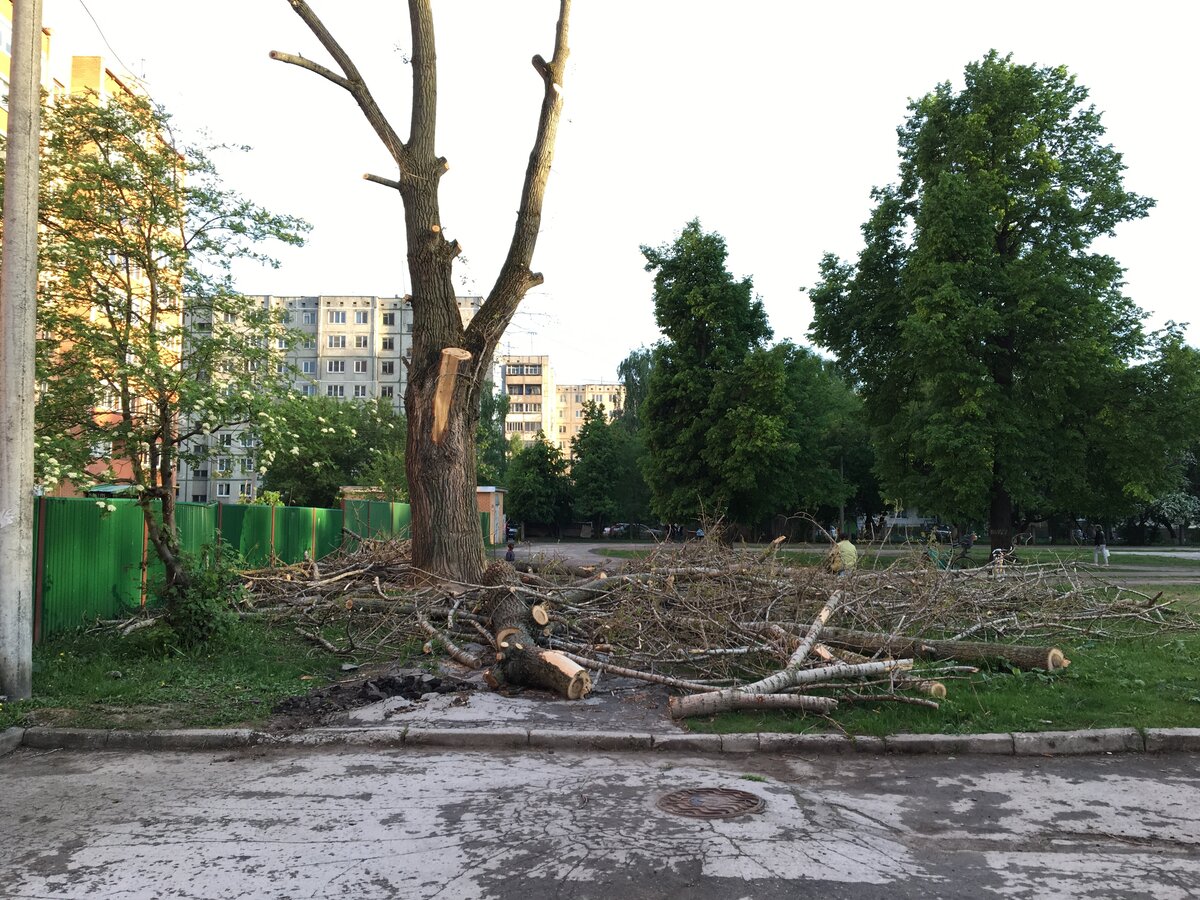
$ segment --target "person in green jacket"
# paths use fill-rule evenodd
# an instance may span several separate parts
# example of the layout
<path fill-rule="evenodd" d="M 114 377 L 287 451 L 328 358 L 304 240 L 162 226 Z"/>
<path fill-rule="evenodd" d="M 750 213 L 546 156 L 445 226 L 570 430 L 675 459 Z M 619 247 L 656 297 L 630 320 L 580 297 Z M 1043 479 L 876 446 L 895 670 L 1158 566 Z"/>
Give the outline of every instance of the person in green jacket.
<path fill-rule="evenodd" d="M 856 568 L 858 557 L 857 549 L 846 532 L 840 530 L 837 535 L 837 543 L 831 552 L 829 562 L 831 570 L 840 575 L 847 575 Z"/>

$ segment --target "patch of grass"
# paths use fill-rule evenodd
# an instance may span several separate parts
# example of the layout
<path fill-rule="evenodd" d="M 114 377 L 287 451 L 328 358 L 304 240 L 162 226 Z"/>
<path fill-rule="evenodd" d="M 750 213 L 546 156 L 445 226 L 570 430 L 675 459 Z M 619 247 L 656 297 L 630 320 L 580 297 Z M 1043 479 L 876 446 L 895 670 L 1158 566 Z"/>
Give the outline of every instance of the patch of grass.
<path fill-rule="evenodd" d="M 760 775 L 752 774 L 744 774 L 739 777 L 744 780 L 760 783 L 765 783 L 768 779 Z"/>
<path fill-rule="evenodd" d="M 1067 670 L 1053 674 L 994 666 L 967 680 L 947 681 L 949 695 L 937 710 L 892 702 L 842 704 L 835 714 L 836 722 L 851 735 L 882 735 L 898 733 L 976 733 L 1062 730 L 1111 727 L 1200 727 L 1200 634 L 1189 632 L 1121 640 L 1087 641 L 1061 647 L 1073 663 Z M 709 733 L 776 732 L 826 732 L 839 730 L 830 719 L 787 712 L 737 712 L 687 721 L 693 731 Z"/>
<path fill-rule="evenodd" d="M 36 724 L 96 728 L 220 727 L 261 723 L 279 700 L 328 683 L 339 674 L 343 659 L 327 653 L 285 628 L 245 619 L 221 642 L 185 651 L 173 645 L 166 630 L 153 627 L 122 638 L 111 633 L 70 633 L 47 641 L 34 649 L 34 699 L 0 705 L 0 727 Z"/>

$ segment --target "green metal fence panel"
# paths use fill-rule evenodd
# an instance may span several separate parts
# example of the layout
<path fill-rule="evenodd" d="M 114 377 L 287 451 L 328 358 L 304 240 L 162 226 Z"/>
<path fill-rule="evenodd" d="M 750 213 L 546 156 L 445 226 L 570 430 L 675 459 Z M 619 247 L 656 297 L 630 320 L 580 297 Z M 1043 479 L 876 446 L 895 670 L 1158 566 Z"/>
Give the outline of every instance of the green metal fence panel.
<path fill-rule="evenodd" d="M 362 537 L 368 537 L 370 533 L 370 508 L 369 501 L 363 500 L 345 500 L 343 504 L 345 528 L 351 532 Z M 358 544 L 347 535 L 347 549 L 354 549 Z"/>
<path fill-rule="evenodd" d="M 342 545 L 343 533 L 343 512 L 339 509 L 314 509 L 315 517 L 316 557 L 320 559 L 337 551 Z"/>
<path fill-rule="evenodd" d="M 198 557 L 204 548 L 214 544 L 217 537 L 217 503 L 176 503 L 176 521 L 181 547 L 185 552 Z"/>
<path fill-rule="evenodd" d="M 411 506 L 407 503 L 398 503 L 391 503 L 392 527 L 392 533 L 396 538 L 406 540 L 411 538 Z"/>
<path fill-rule="evenodd" d="M 381 501 L 368 501 L 368 513 L 369 519 L 367 532 L 364 536 L 380 539 L 385 539 L 391 535 L 393 530 L 392 513 L 392 504 Z"/>
<path fill-rule="evenodd" d="M 140 606 L 143 597 L 144 519 L 137 501 L 113 499 L 98 501 L 86 498 L 45 498 L 40 501 L 40 533 L 35 549 L 35 635 L 39 639 L 76 627 L 93 618 L 113 618 Z"/>
<path fill-rule="evenodd" d="M 490 512 L 479 512 L 483 541 L 486 548 L 492 546 L 491 535 L 491 529 L 490 524 L 491 516 Z"/>
<path fill-rule="evenodd" d="M 264 506 L 223 504 L 218 507 L 218 522 L 223 539 L 240 554 L 249 567 L 263 567 L 270 564 L 272 549 L 272 507 Z"/>
<path fill-rule="evenodd" d="M 314 524 L 314 509 L 305 507 L 276 507 L 274 511 L 275 515 L 275 556 L 281 563 L 288 564 L 299 562 L 312 557 L 316 538 Z"/>

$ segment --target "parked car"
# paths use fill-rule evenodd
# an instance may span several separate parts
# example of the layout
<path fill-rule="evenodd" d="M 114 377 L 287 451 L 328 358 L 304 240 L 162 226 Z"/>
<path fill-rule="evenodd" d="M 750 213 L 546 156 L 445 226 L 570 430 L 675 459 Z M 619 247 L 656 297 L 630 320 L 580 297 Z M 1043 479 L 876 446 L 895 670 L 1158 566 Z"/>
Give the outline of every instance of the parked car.
<path fill-rule="evenodd" d="M 636 537 L 647 538 L 657 540 L 662 540 L 665 534 L 664 529 L 645 525 L 638 525 L 636 531 Z"/>
<path fill-rule="evenodd" d="M 506 538 L 510 541 L 514 541 L 517 539 L 519 532 L 519 525 L 509 523 L 506 528 Z"/>
<path fill-rule="evenodd" d="M 612 538 L 623 537 L 628 537 L 630 527 L 629 523 L 617 523 L 610 526 L 605 527 L 602 532 L 603 536 Z"/>

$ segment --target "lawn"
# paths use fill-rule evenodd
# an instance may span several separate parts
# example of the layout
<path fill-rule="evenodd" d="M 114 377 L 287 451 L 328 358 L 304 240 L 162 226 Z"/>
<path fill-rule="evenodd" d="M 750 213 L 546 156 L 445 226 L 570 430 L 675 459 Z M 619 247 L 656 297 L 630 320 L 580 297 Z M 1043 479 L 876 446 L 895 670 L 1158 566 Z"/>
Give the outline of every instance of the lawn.
<path fill-rule="evenodd" d="M 994 666 L 966 680 L 946 682 L 950 694 L 936 710 L 899 703 L 845 704 L 835 713 L 837 724 L 823 717 L 782 712 L 733 712 L 687 721 L 690 730 L 707 733 L 844 731 L 853 735 L 883 735 L 897 733 L 979 733 L 1058 730 L 1106 727 L 1200 727 L 1200 632 L 1188 631 L 1118 640 L 1091 640 L 1056 642 L 1072 662 L 1066 670 L 1053 674 Z M 1200 606 L 1200 585 L 1146 587 L 1137 588 L 1152 594 L 1160 591 L 1194 613 Z"/>
<path fill-rule="evenodd" d="M 0 704 L 0 727 L 36 724 L 96 728 L 125 728 L 216 727 L 257 724 L 265 720 L 278 700 L 326 684 L 339 675 L 342 658 L 333 656 L 284 627 L 276 628 L 251 620 L 243 620 L 230 638 L 218 645 L 188 652 L 173 648 L 160 628 L 145 629 L 122 638 L 112 633 L 74 632 L 49 640 L 34 648 L 34 700 Z"/>

